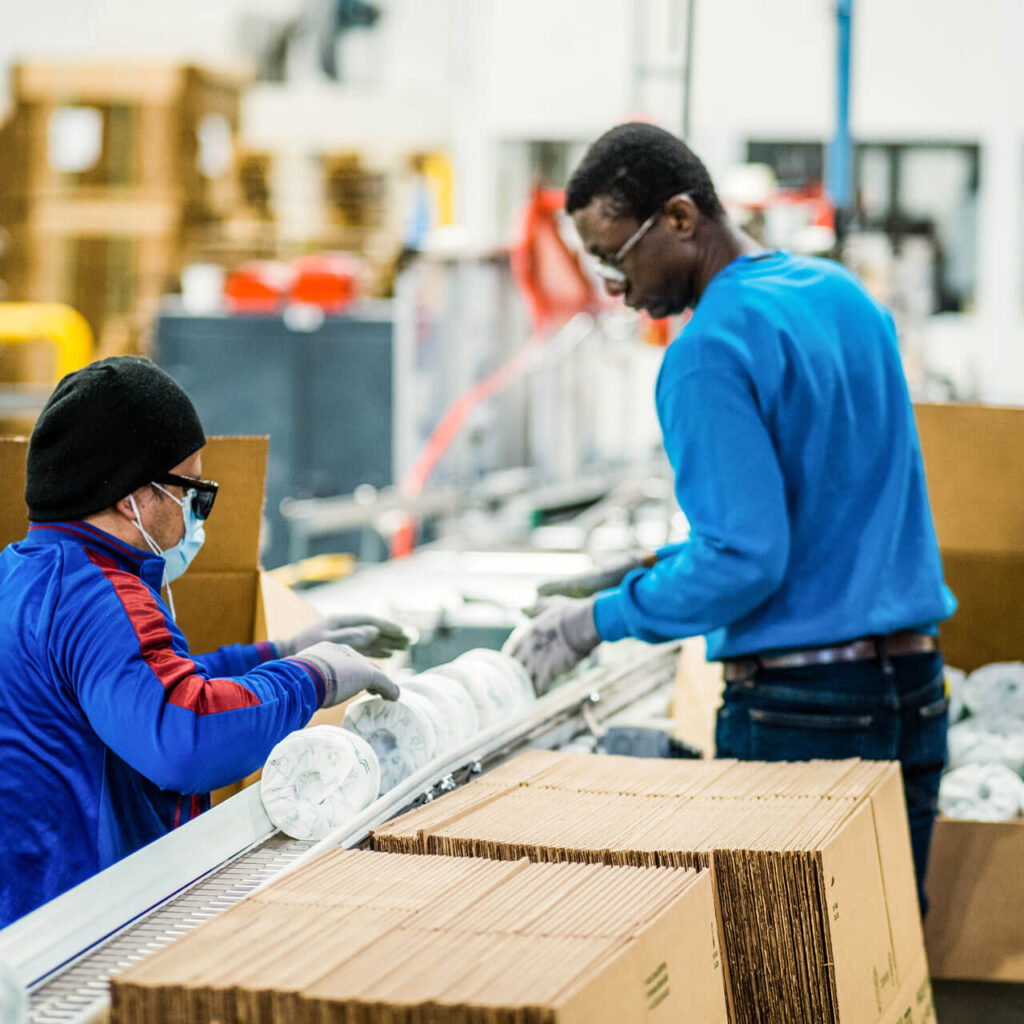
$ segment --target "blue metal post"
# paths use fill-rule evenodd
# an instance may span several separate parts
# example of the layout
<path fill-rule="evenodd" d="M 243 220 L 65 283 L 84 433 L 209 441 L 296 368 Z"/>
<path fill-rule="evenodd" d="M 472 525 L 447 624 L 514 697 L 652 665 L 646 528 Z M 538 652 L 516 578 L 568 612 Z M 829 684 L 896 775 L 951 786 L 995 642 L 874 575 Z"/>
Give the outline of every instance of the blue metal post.
<path fill-rule="evenodd" d="M 852 209 L 852 143 L 849 118 L 851 65 L 851 31 L 853 0 L 837 0 L 836 118 L 835 130 L 830 149 L 827 167 L 827 193 L 837 212 L 837 234 L 841 234 L 841 226 Z"/>

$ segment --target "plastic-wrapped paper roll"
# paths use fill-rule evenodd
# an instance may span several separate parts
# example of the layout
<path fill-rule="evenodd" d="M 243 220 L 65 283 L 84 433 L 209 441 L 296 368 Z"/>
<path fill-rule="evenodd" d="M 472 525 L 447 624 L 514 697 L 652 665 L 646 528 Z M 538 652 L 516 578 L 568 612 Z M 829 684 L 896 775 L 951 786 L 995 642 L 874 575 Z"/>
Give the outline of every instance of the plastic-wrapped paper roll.
<path fill-rule="evenodd" d="M 1001 764 L 1019 775 L 1024 774 L 1024 722 L 1010 718 L 983 718 L 969 717 L 950 727 L 948 735 L 949 763 L 953 769 L 970 764 Z"/>
<path fill-rule="evenodd" d="M 452 665 L 467 669 L 471 675 L 474 685 L 483 690 L 487 698 L 496 707 L 498 720 L 505 720 L 517 714 L 525 706 L 526 702 L 518 680 L 511 675 L 506 665 L 497 663 L 489 655 L 494 652 L 486 652 L 482 649 L 475 649 L 462 654 Z"/>
<path fill-rule="evenodd" d="M 968 764 L 945 774 L 941 781 L 938 801 L 941 812 L 948 817 L 982 821 L 1001 821 L 1013 819 L 1024 809 L 1024 782 L 1009 769 L 1002 765 L 980 764 Z"/>
<path fill-rule="evenodd" d="M 488 686 L 481 683 L 481 671 L 471 665 L 457 661 L 432 668 L 431 673 L 445 676 L 461 686 L 473 704 L 476 712 L 479 731 L 486 731 L 507 716 L 502 711 L 506 701 L 503 694 L 496 698 Z"/>
<path fill-rule="evenodd" d="M 332 725 L 321 725 L 291 733 L 272 749 L 263 770 L 260 787 L 264 807 L 273 824 L 294 839 L 320 839 L 353 818 L 376 799 L 380 788 L 381 772 L 374 750 L 361 738 Z"/>
<path fill-rule="evenodd" d="M 403 689 L 397 701 L 387 701 L 375 696 L 367 696 L 354 701 L 346 711 L 342 727 L 363 738 L 376 753 L 381 773 L 381 794 L 385 793 L 422 768 L 442 752 L 442 729 L 439 712 L 429 700 L 421 694 Z"/>
<path fill-rule="evenodd" d="M 968 674 L 962 670 L 946 665 L 945 670 L 945 676 L 949 700 L 949 720 L 952 725 L 965 717 L 968 713 L 964 698 L 964 687 Z"/>
<path fill-rule="evenodd" d="M 529 675 L 525 667 L 516 659 L 506 654 L 490 649 L 476 649 L 469 653 L 477 657 L 488 661 L 509 680 L 520 695 L 525 706 L 536 700 L 536 693 Z"/>
<path fill-rule="evenodd" d="M 28 997 L 26 989 L 22 986 L 12 968 L 0 960 L 0 1024 L 25 1024 L 28 1019 Z"/>
<path fill-rule="evenodd" d="M 458 746 L 473 738 L 479 730 L 479 717 L 473 701 L 462 684 L 439 673 L 426 672 L 401 682 L 403 693 L 407 690 L 421 694 L 434 704 L 447 728 L 447 748 Z"/>
<path fill-rule="evenodd" d="M 975 716 L 1010 717 L 1024 720 L 1024 662 L 1005 662 L 986 665 L 970 673 L 963 684 L 963 700 L 970 713 Z"/>

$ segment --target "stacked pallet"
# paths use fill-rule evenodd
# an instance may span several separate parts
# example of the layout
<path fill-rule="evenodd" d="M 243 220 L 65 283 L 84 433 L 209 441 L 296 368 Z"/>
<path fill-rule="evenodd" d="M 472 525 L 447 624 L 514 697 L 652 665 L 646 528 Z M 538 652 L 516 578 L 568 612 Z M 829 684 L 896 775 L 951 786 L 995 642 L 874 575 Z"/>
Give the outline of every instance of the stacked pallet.
<path fill-rule="evenodd" d="M 262 1024 L 329 1022 L 466 1024 L 515 1020 L 524 1024 L 596 1024 L 638 1021 L 724 1024 L 728 1014 L 709 874 L 663 869 L 616 869 L 593 865 L 547 865 L 417 857 L 334 850 L 256 894 L 169 947 L 112 979 L 112 1020 L 117 1024 L 154 1024 L 175 1021 Z"/>
<path fill-rule="evenodd" d="M 123 329 L 124 322 L 151 311 L 189 258 L 190 241 L 219 223 L 240 201 L 235 156 L 241 83 L 238 77 L 189 66 L 31 62 L 15 66 L 12 73 L 13 114 L 3 130 L 3 150 L 0 154 L 0 223 L 9 235 L 2 275 L 9 299 L 64 302 L 81 311 L 104 347 L 104 334 Z"/>
<path fill-rule="evenodd" d="M 664 761 L 535 752 L 435 802 L 400 817 L 374 832 L 375 849 L 409 853 L 614 865 L 712 868 L 737 1022 L 795 1024 L 931 1020 L 932 1010 L 905 811 L 898 765 L 855 761 L 784 764 Z"/>

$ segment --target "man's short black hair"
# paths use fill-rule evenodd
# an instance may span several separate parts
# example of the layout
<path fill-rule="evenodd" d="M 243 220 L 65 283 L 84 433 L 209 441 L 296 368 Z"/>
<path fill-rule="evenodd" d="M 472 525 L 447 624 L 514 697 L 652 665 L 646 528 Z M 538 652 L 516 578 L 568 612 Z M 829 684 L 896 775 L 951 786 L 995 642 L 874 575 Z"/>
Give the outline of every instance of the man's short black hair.
<path fill-rule="evenodd" d="M 567 188 L 566 209 L 570 214 L 589 205 L 595 197 L 606 197 L 613 216 L 644 221 L 672 196 L 684 192 L 689 194 L 700 211 L 712 219 L 724 217 L 724 211 L 704 164 L 682 141 L 663 129 L 647 123 L 631 122 L 612 128 L 593 143 L 572 175 Z"/>

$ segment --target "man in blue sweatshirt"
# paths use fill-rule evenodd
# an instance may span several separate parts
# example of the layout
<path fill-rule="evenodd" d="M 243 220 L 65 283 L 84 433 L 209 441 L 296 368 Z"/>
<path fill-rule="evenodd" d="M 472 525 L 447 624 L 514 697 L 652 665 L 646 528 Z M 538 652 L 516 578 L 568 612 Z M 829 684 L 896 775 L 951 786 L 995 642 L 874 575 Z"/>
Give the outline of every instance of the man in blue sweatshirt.
<path fill-rule="evenodd" d="M 925 486 L 921 454 L 892 318 L 844 268 L 832 262 L 765 250 L 729 223 L 704 165 L 679 139 L 649 124 L 626 124 L 611 130 L 594 143 L 569 182 L 566 206 L 608 292 L 656 318 L 694 310 L 690 321 L 666 352 L 654 395 L 678 500 L 690 524 L 689 539 L 606 579 L 596 596 L 553 599 L 510 645 L 542 690 L 601 642 L 631 636 L 652 642 L 705 634 L 709 659 L 723 661 L 726 686 L 716 730 L 717 756 L 759 760 L 860 757 L 901 761 L 919 886 L 924 876 L 940 774 L 946 759 L 947 714 L 937 624 L 952 614 L 956 604 L 945 584 Z"/>
<path fill-rule="evenodd" d="M 34 429 L 28 454 L 26 498 L 31 520 L 28 536 L 0 553 L 0 928 L 208 808 L 210 790 L 235 782 L 260 767 L 276 742 L 307 723 L 318 708 L 334 706 L 365 689 L 393 699 L 398 687 L 354 647 L 379 655 L 402 641 L 386 642 L 397 627 L 365 616 L 319 622 L 289 640 L 225 647 L 208 654 L 192 655 L 161 590 L 186 569 L 204 541 L 204 524 L 214 505 L 218 485 L 202 479 L 201 450 L 206 441 L 193 405 L 178 385 L 148 360 L 125 356 L 96 363 L 63 378 L 47 402 Z"/>

